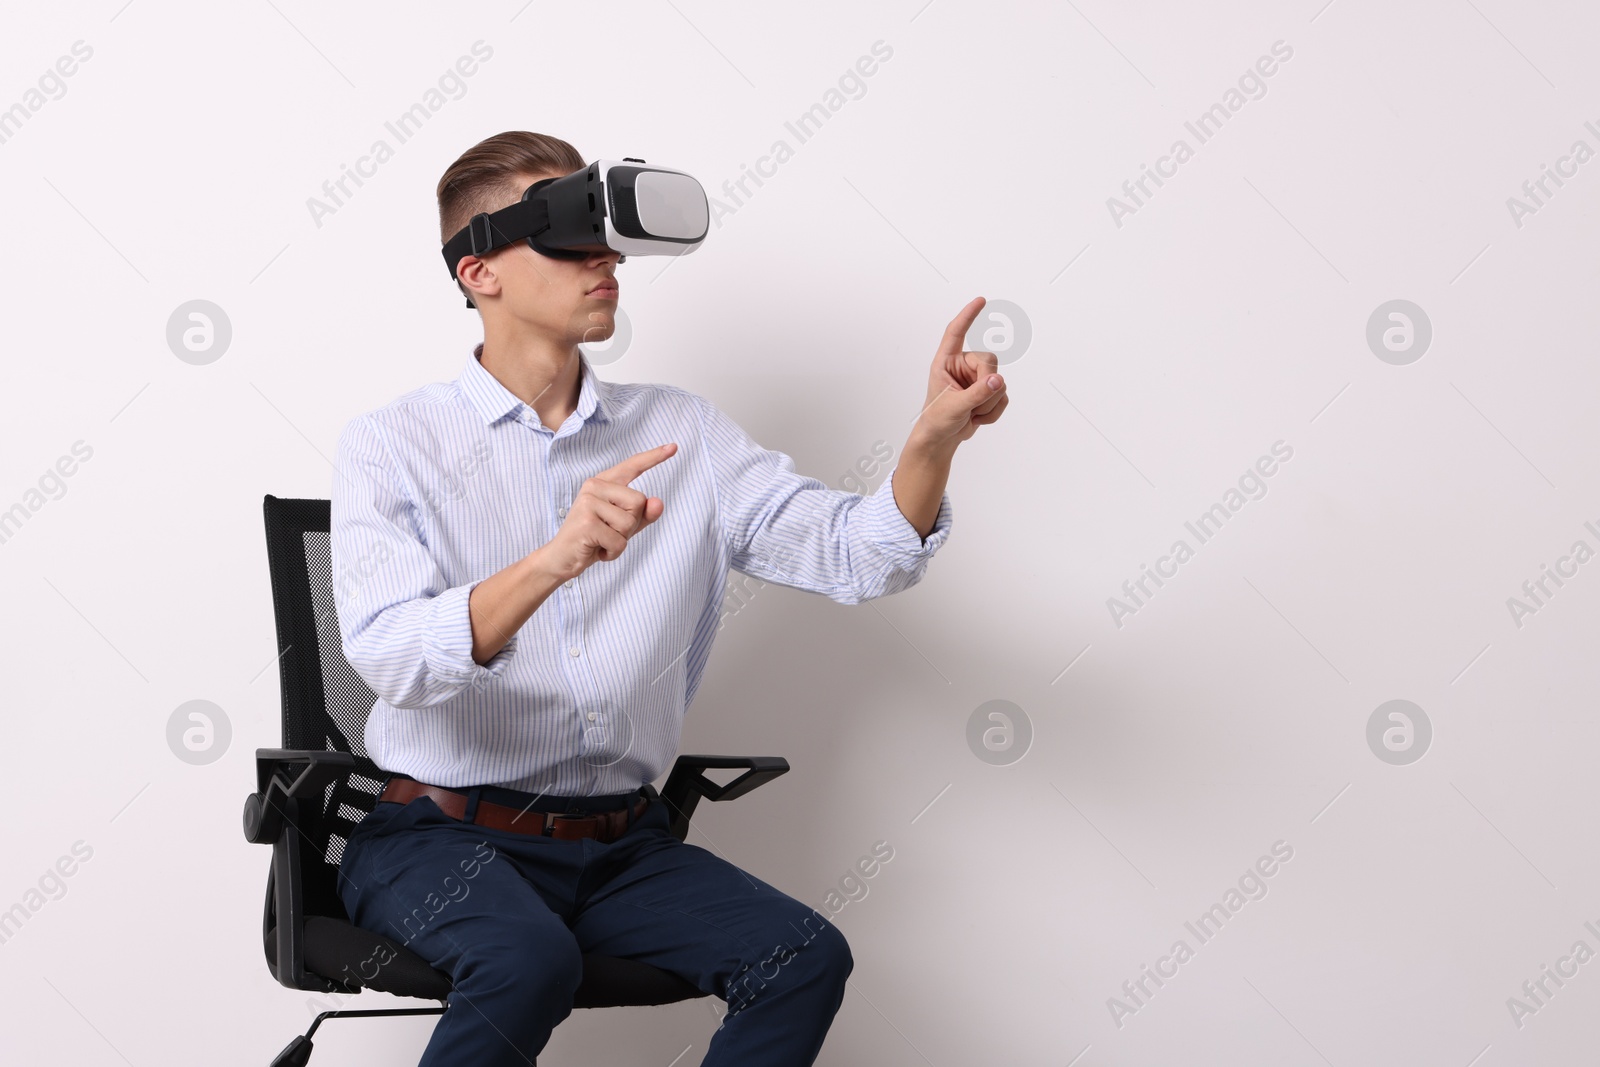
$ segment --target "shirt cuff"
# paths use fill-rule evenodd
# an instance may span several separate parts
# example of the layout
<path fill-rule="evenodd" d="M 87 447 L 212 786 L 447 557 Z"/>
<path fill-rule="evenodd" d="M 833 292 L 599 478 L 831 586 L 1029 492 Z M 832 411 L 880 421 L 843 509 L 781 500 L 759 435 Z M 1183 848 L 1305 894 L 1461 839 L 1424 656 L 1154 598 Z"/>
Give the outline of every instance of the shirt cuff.
<path fill-rule="evenodd" d="M 869 541 L 898 563 L 908 565 L 932 556 L 945 541 L 950 531 L 953 512 L 948 492 L 943 494 L 934 525 L 925 539 L 920 537 L 915 528 L 900 510 L 894 498 L 892 484 L 898 463 L 876 492 L 866 498 L 857 508 Z"/>
<path fill-rule="evenodd" d="M 437 678 L 453 683 L 480 684 L 501 673 L 514 654 L 517 638 L 514 633 L 505 646 L 483 666 L 472 659 L 472 633 L 468 599 L 477 582 L 448 589 L 434 598 L 429 606 L 422 641 L 424 658 L 430 672 Z"/>

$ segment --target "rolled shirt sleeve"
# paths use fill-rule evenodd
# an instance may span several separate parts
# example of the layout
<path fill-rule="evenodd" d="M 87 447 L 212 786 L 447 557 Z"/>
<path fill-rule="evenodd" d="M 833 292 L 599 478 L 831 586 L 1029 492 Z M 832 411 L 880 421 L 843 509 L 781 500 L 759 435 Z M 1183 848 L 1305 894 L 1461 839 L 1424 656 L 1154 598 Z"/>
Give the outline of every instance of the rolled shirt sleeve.
<path fill-rule="evenodd" d="M 393 708 L 433 707 L 470 687 L 483 686 L 500 673 L 515 654 L 516 635 L 484 666 L 474 662 L 468 600 L 476 581 L 450 587 L 433 555 L 421 540 L 403 475 L 377 424 L 367 415 L 348 423 L 338 442 L 331 507 L 330 545 L 336 606 L 345 657 L 374 692 Z"/>
<path fill-rule="evenodd" d="M 934 526 L 922 539 L 894 501 L 893 482 L 898 463 L 875 493 L 868 496 L 830 488 L 819 480 L 797 474 L 791 456 L 761 447 L 732 419 L 704 398 L 697 397 L 718 503 L 719 519 L 733 569 L 768 581 L 823 594 L 840 603 L 853 604 L 901 591 L 920 581 L 929 560 L 948 537 L 953 513 L 948 493 L 943 494 Z"/>

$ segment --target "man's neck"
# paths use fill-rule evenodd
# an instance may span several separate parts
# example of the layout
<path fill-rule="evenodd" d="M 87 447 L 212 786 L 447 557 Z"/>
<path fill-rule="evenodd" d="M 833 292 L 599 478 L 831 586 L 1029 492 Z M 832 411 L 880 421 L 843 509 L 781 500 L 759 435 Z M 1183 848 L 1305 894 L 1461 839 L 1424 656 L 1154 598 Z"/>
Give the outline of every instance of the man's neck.
<path fill-rule="evenodd" d="M 581 368 L 578 348 L 554 343 L 545 338 L 510 335 L 487 327 L 480 362 L 502 385 L 534 410 L 547 428 L 557 431 L 577 406 L 581 388 Z"/>

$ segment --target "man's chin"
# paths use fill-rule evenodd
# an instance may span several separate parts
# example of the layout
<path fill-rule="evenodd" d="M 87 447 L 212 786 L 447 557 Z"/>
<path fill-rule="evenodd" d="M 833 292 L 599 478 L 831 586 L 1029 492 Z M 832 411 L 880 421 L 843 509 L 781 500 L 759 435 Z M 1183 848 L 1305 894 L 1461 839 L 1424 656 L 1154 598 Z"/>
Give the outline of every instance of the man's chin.
<path fill-rule="evenodd" d="M 581 343 L 592 344 L 605 342 L 611 338 L 615 331 L 615 316 L 609 310 L 603 311 L 593 311 L 588 314 L 587 321 L 579 325 L 578 331 Z"/>

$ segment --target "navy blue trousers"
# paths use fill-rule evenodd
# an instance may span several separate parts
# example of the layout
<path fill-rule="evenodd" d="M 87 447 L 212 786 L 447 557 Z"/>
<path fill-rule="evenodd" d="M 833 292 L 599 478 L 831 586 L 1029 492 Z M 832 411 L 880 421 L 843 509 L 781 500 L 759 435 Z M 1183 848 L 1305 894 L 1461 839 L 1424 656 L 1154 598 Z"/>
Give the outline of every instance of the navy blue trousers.
<path fill-rule="evenodd" d="M 494 830 L 450 819 L 427 797 L 405 804 L 383 802 L 353 830 L 340 862 L 339 893 L 354 924 L 397 940 L 454 980 L 454 991 L 418 1067 L 527 1067 L 545 1046 L 554 1027 L 571 1012 L 584 952 L 641 960 L 679 975 L 728 1004 L 702 1063 L 703 1067 L 800 1067 L 814 1063 L 843 995 L 853 961 L 845 937 L 825 916 L 706 850 L 671 835 L 666 805 L 658 799 L 616 841 L 571 840 Z M 555 810 L 609 810 L 637 798 L 570 798 L 570 806 L 541 801 Z M 499 800 L 506 790 L 484 790 L 482 798 Z"/>

